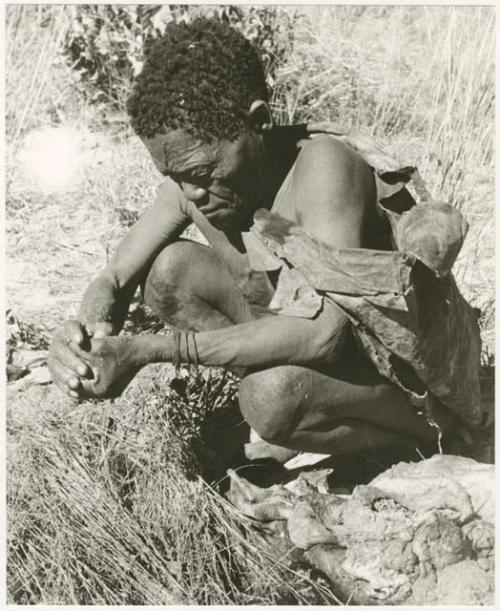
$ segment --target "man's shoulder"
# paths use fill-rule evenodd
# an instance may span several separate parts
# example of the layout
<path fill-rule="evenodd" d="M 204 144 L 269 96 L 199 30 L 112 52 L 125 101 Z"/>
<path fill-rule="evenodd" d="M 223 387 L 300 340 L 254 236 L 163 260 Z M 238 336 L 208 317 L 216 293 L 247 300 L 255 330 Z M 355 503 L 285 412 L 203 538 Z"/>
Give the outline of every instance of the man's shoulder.
<path fill-rule="evenodd" d="M 320 134 L 302 142 L 301 149 L 297 158 L 297 166 L 299 171 L 306 171 L 315 173 L 326 168 L 330 170 L 336 168 L 339 170 L 362 166 L 369 167 L 365 160 L 351 146 L 339 139 L 327 134 Z"/>
<path fill-rule="evenodd" d="M 295 177 L 300 180 L 330 179 L 335 180 L 342 175 L 360 174 L 360 171 L 371 172 L 370 167 L 360 154 L 345 142 L 329 134 L 321 134 L 302 142 L 300 151 L 295 164 Z"/>

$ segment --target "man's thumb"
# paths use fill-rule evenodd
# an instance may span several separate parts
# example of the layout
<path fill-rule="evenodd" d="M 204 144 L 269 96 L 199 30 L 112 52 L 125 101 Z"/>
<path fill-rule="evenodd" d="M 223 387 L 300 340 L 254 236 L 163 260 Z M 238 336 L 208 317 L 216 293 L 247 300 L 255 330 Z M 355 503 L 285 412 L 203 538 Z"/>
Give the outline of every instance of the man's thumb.
<path fill-rule="evenodd" d="M 98 322 L 93 325 L 92 333 L 92 337 L 96 339 L 103 338 L 112 335 L 113 331 L 113 327 L 111 323 L 105 322 Z"/>

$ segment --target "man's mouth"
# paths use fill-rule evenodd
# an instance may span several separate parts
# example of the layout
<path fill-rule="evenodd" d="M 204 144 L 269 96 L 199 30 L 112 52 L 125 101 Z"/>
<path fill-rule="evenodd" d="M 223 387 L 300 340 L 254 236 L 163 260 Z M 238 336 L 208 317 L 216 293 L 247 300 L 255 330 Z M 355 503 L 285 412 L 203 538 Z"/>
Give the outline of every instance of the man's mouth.
<path fill-rule="evenodd" d="M 219 209 L 207 212 L 204 212 L 201 208 L 200 210 L 208 220 L 215 222 L 223 221 L 227 218 L 232 216 L 236 213 L 234 208 L 228 209 L 230 208 L 222 208 L 224 209 Z"/>
<path fill-rule="evenodd" d="M 218 195 L 211 194 L 212 196 L 206 204 L 202 204 L 199 208 L 200 211 L 207 216 L 210 214 L 218 212 L 224 210 L 233 210 L 239 207 L 239 199 L 236 195 L 230 198 L 222 197 Z"/>

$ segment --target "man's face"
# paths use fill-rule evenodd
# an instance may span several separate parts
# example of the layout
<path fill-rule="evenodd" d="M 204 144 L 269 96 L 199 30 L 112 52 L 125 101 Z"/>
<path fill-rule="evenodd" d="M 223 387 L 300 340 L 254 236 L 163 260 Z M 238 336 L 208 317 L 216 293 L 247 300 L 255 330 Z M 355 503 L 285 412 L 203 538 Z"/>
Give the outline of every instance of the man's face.
<path fill-rule="evenodd" d="M 262 149 L 260 137 L 252 132 L 245 133 L 233 141 L 215 140 L 210 143 L 205 143 L 180 128 L 143 141 L 160 172 L 171 177 L 179 186 L 188 200 L 192 201 L 211 223 L 220 228 L 237 227 L 243 223 L 259 205 L 263 195 L 264 187 L 261 168 L 262 160 Z"/>

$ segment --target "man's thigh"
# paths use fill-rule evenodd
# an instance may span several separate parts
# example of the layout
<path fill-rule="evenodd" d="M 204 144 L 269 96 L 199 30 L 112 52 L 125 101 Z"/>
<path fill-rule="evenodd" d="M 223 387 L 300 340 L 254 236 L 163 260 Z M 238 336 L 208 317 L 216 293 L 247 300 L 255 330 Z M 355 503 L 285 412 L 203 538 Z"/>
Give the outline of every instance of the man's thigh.
<path fill-rule="evenodd" d="M 176 327 L 196 331 L 211 330 L 252 320 L 256 317 L 256 311 L 266 312 L 265 301 L 270 299 L 270 295 L 266 297 L 262 279 L 251 276 L 247 284 L 243 289 L 238 286 L 225 265 L 211 247 L 186 240 L 179 240 L 163 249 L 155 259 L 142 284 L 143 297 L 145 302 L 160 318 Z M 252 299 L 253 292 L 256 298 Z"/>
<path fill-rule="evenodd" d="M 285 439 L 298 436 L 303 439 L 309 435 L 315 439 L 326 437 L 348 421 L 355 421 L 426 442 L 435 440 L 436 432 L 415 410 L 402 390 L 378 374 L 372 363 L 361 354 L 352 337 L 346 343 L 338 362 L 333 365 L 318 365 L 313 367 L 285 366 L 249 373 L 242 382 L 240 393 L 240 406 L 249 423 L 265 438 L 287 446 Z M 454 418 L 444 407 L 439 419 L 444 431 L 451 426 Z"/>

